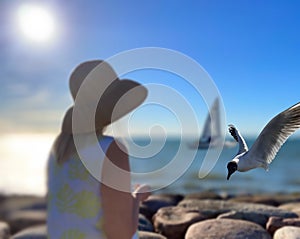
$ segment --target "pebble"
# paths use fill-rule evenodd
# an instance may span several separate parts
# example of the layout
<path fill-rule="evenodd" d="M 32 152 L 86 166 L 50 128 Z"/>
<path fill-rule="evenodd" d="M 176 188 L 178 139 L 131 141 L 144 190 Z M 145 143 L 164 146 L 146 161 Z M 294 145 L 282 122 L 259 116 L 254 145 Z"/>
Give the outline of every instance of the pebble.
<path fill-rule="evenodd" d="M 174 206 L 178 204 L 183 198 L 183 196 L 182 195 L 156 194 L 152 194 L 154 195 L 150 195 L 147 200 L 143 201 L 140 206 L 140 213 L 144 215 L 147 219 L 151 221 L 153 216 L 159 209 L 163 207 Z"/>
<path fill-rule="evenodd" d="M 138 229 L 140 231 L 146 231 L 153 232 L 154 230 L 152 223 L 143 215 L 141 214 L 139 214 Z"/>
<path fill-rule="evenodd" d="M 9 225 L 5 222 L 0 221 L 0 239 L 9 239 L 10 237 L 10 229 Z"/>
<path fill-rule="evenodd" d="M 46 201 L 45 197 L 25 196 L 3 196 L 3 198 L 0 202 L 0 218 L 5 218 L 7 214 L 11 212 L 11 211 L 22 210 L 38 210 L 40 209 L 45 211 L 46 209 Z"/>
<path fill-rule="evenodd" d="M 189 227 L 186 234 L 185 239 L 243 239 L 271 239 L 269 233 L 260 226 L 254 223 L 241 220 L 225 219 L 212 219 L 199 222 L 194 224 Z"/>
<path fill-rule="evenodd" d="M 184 238 L 187 228 L 194 223 L 208 218 L 202 215 L 197 211 L 181 208 L 183 207 L 165 207 L 158 210 L 158 212 L 154 215 L 153 219 L 155 231 L 169 238 L 176 239 L 180 239 Z"/>
<path fill-rule="evenodd" d="M 289 226 L 285 226 L 277 230 L 274 235 L 273 239 L 300 239 L 300 228 L 298 227 Z"/>
<path fill-rule="evenodd" d="M 11 239 L 47 239 L 47 229 L 46 225 L 37 225 L 39 226 L 35 226 L 27 228 L 21 231 L 14 235 Z"/>
<path fill-rule="evenodd" d="M 268 232 L 272 235 L 273 235 L 276 230 L 285 226 L 293 226 L 300 227 L 300 218 L 286 218 L 286 219 L 278 217 L 270 217 L 268 222 L 267 223 L 266 228 Z"/>
<path fill-rule="evenodd" d="M 26 228 L 37 225 L 46 223 L 46 211 L 34 210 L 21 210 L 17 211 L 13 211 L 6 216 L 6 221 L 10 226 L 12 235 L 19 231 Z"/>
<path fill-rule="evenodd" d="M 297 214 L 300 218 L 300 202 L 291 202 L 293 203 L 288 203 L 280 205 L 279 208 L 284 210 L 288 210 L 293 212 Z"/>
<path fill-rule="evenodd" d="M 137 234 L 139 234 L 139 239 L 168 239 L 162 235 L 152 232 L 141 231 Z"/>

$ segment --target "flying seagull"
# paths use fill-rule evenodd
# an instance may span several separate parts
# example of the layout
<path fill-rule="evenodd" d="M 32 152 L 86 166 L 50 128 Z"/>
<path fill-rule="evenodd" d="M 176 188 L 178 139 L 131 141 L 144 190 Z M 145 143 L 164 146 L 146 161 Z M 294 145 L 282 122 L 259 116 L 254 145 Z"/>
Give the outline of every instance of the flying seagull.
<path fill-rule="evenodd" d="M 280 148 L 285 142 L 291 134 L 292 135 L 300 126 L 300 102 L 280 113 L 271 120 L 264 128 L 254 143 L 250 150 L 248 150 L 248 147 L 244 139 L 240 133 L 234 125 L 229 125 L 229 131 L 233 137 L 239 144 L 239 149 L 237 155 L 227 165 L 228 172 L 227 179 L 228 181 L 232 174 L 236 171 L 244 172 L 256 168 L 261 167 L 268 171 L 268 165 L 272 162 Z"/>

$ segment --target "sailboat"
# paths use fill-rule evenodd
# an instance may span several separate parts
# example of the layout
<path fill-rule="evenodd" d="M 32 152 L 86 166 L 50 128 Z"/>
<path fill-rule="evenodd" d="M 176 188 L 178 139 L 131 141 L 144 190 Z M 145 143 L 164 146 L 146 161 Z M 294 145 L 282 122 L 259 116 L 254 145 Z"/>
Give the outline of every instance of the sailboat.
<path fill-rule="evenodd" d="M 199 149 L 207 149 L 211 146 L 212 147 L 221 147 L 223 146 L 222 142 L 221 123 L 219 100 L 219 98 L 216 98 L 206 118 L 203 130 L 200 138 L 199 141 L 194 143 L 193 148 L 197 147 Z M 236 144 L 236 142 L 231 140 L 226 140 L 224 143 L 224 147 L 234 147 Z"/>

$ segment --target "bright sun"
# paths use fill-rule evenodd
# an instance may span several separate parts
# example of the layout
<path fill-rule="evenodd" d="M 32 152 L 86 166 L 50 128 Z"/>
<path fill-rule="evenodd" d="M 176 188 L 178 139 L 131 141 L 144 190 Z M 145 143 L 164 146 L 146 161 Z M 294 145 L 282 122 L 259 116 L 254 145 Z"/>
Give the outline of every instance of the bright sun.
<path fill-rule="evenodd" d="M 35 42 L 45 42 L 53 39 L 55 32 L 55 22 L 53 17 L 51 13 L 46 8 L 36 5 L 21 5 L 18 11 L 18 23 L 23 34 L 29 39 Z"/>

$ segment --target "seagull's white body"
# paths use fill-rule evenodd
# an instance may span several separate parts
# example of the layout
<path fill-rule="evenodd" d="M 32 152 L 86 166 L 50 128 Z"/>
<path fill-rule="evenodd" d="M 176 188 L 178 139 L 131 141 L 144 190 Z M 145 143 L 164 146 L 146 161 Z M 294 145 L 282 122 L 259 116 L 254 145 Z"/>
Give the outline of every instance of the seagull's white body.
<path fill-rule="evenodd" d="M 272 162 L 282 145 L 283 145 L 290 135 L 294 133 L 300 126 L 300 102 L 282 112 L 276 116 L 267 124 L 258 137 L 254 143 L 250 150 L 249 150 L 247 145 L 244 139 L 239 132 L 233 125 L 229 125 L 229 131 L 233 137 L 239 144 L 239 150 L 237 154 L 231 162 L 235 162 L 237 166 L 237 171 L 244 172 L 252 169 L 261 167 L 268 171 L 268 165 Z M 227 179 L 229 179 L 230 175 L 234 172 L 231 172 Z"/>
<path fill-rule="evenodd" d="M 263 163 L 261 160 L 258 160 L 250 156 L 251 154 L 250 155 L 247 151 L 236 156 L 232 161 L 236 162 L 238 166 L 238 167 L 237 171 L 244 172 L 249 170 L 252 169 L 256 168 L 261 167 L 267 170 L 268 170 L 268 164 Z M 256 160 L 253 160 L 254 159 Z"/>
<path fill-rule="evenodd" d="M 232 125 L 229 125 L 230 129 L 234 130 L 236 135 L 237 135 L 238 140 L 237 141 L 239 144 L 239 150 L 237 154 L 233 160 L 232 161 L 237 163 L 238 166 L 237 171 L 244 172 L 249 170 L 255 168 L 261 167 L 267 170 L 268 169 L 268 165 L 257 153 L 253 154 L 253 149 L 249 151 L 246 143 L 244 139 L 236 128 Z"/>

